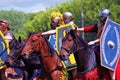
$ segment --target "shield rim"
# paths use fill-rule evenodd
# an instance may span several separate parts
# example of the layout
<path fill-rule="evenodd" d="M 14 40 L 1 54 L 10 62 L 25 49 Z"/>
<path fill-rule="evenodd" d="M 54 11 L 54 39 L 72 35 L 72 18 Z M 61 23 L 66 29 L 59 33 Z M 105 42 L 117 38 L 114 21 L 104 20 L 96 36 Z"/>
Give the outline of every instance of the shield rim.
<path fill-rule="evenodd" d="M 6 44 L 8 56 L 10 53 L 9 44 L 2 32 L 0 29 L 0 34 Z M 0 69 L 4 68 L 6 66 L 2 65 L 4 66 L 0 66 Z"/>
<path fill-rule="evenodd" d="M 104 26 L 101 36 L 100 41 L 100 57 L 101 63 L 100 64 L 104 67 L 113 71 L 115 71 L 120 57 L 120 53 L 118 56 L 118 59 L 116 63 L 115 69 L 113 69 L 103 64 L 102 63 L 103 59 L 102 61 L 102 53 L 103 55 L 102 50 L 102 45 L 101 47 L 102 43 L 103 35 L 105 31 L 105 28 L 108 26 L 106 26 L 108 21 L 112 22 L 120 26 L 120 24 L 117 23 L 109 19 L 107 19 Z"/>
<path fill-rule="evenodd" d="M 59 55 L 58 47 L 59 47 L 57 43 L 58 43 L 58 32 L 59 34 L 58 30 L 62 28 L 64 28 L 70 26 L 73 28 L 71 29 L 75 29 L 73 24 L 65 24 L 67 25 L 62 25 L 56 28 L 56 50 L 58 53 Z"/>
<path fill-rule="evenodd" d="M 58 30 L 61 28 L 67 27 L 70 26 L 73 28 L 71 29 L 75 29 L 74 24 L 65 24 L 63 25 L 62 25 L 56 28 L 56 50 L 59 56 L 59 54 L 60 54 L 58 49 L 59 47 L 57 43 L 58 43 L 58 32 L 59 34 Z M 76 67 L 71 67 L 73 68 L 67 69 L 68 68 L 67 67 L 64 62 L 63 60 L 62 63 L 65 69 L 66 67 L 67 70 L 71 70 L 76 69 Z"/>

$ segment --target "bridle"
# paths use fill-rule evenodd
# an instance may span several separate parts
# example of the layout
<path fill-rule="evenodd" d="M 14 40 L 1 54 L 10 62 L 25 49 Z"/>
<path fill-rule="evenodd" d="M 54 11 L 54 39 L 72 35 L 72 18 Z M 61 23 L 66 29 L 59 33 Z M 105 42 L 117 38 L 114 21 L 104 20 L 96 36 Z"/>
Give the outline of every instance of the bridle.
<path fill-rule="evenodd" d="M 37 42 L 35 43 L 36 45 L 36 47 L 34 47 L 34 42 L 29 43 L 32 44 L 32 48 L 30 52 L 24 52 L 26 53 L 22 56 L 26 56 L 24 57 L 28 58 L 34 56 L 37 56 L 33 54 L 31 54 L 37 51 L 33 50 L 36 49 L 38 46 L 39 50 L 39 51 L 36 52 L 42 52 L 40 51 L 41 49 L 41 48 L 40 44 L 41 46 L 40 42 L 40 38 L 38 38 Z M 50 53 L 47 54 L 41 55 L 37 55 L 40 57 L 44 59 L 44 58 L 54 55 Z M 37 37 L 42 37 L 45 38 L 43 36 L 36 35 Z M 45 40 L 45 39 L 44 38 L 44 40 Z M 32 55 L 32 56 L 31 56 L 31 55 Z"/>
<path fill-rule="evenodd" d="M 77 49 L 75 48 L 77 48 L 75 43 L 73 43 L 72 47 L 69 49 L 65 47 L 62 46 L 61 49 L 63 49 L 67 52 L 67 56 L 68 56 L 72 53 L 75 53 L 80 50 L 85 49 L 85 48 L 86 47 L 82 46 Z"/>
<path fill-rule="evenodd" d="M 41 36 L 38 36 L 38 37 L 42 37 L 46 42 L 47 45 L 50 50 L 49 50 L 50 52 L 48 52 L 48 54 L 44 54 L 44 55 L 39 55 L 44 60 L 45 58 L 51 57 L 51 56 L 54 56 L 58 54 L 55 54 L 56 52 L 54 52 L 51 50 L 51 48 L 48 42 L 47 42 L 47 40 L 44 38 L 44 36 L 41 35 Z M 50 71 L 50 75 L 53 72 L 57 70 L 61 70 L 62 67 L 61 67 L 58 65 L 58 61 L 59 61 L 58 59 L 60 58 L 57 58 L 56 63 L 55 65 L 57 66 L 53 70 Z M 38 44 L 39 50 L 41 49 L 42 46 L 40 46 L 41 44 L 40 44 L 40 38 L 39 38 L 37 43 Z M 39 51 L 40 52 L 40 51 Z M 53 52 L 53 53 L 52 52 Z"/>
<path fill-rule="evenodd" d="M 86 46 L 82 46 L 78 48 L 77 49 L 77 44 L 73 43 L 72 47 L 69 49 L 63 46 L 60 48 L 63 49 L 67 52 L 67 55 L 62 56 L 64 55 L 60 56 L 63 57 L 62 59 L 64 60 L 64 57 L 67 56 L 68 56 L 72 53 L 74 53 L 74 54 L 79 51 L 87 48 L 84 47 Z M 96 67 L 96 63 L 95 60 L 96 62 L 95 54 L 92 55 L 94 59 L 93 65 L 92 63 L 91 66 L 86 70 L 82 72 L 79 73 L 83 73 L 87 72 Z M 74 38 L 74 40 L 75 40 L 75 39 Z M 74 42 L 74 41 L 73 40 L 73 42 Z M 89 50 L 89 49 L 88 48 L 88 50 Z"/>

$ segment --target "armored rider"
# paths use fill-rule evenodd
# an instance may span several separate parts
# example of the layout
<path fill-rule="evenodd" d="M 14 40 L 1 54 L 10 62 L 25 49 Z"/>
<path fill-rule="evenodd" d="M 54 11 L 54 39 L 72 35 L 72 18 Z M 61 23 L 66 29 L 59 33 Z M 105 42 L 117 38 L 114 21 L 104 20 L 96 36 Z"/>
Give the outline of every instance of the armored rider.
<path fill-rule="evenodd" d="M 89 42 L 88 44 L 93 46 L 92 47 L 96 54 L 96 57 L 98 65 L 100 65 L 100 40 L 101 34 L 103 30 L 106 20 L 110 18 L 110 10 L 105 8 L 101 10 L 100 10 L 99 14 L 99 18 L 100 22 L 92 25 L 90 26 L 85 26 L 82 28 L 78 28 L 77 31 L 79 32 L 83 32 L 87 33 L 88 32 L 92 32 L 90 33 L 95 32 L 97 35 L 97 39 Z M 105 74 L 103 75 L 107 75 L 109 74 Z M 107 72 L 108 72 L 108 71 L 107 70 Z"/>
<path fill-rule="evenodd" d="M 9 22 L 6 20 L 0 20 L 0 29 L 4 36 L 6 41 L 8 41 L 8 42 L 10 46 L 11 41 L 13 40 L 14 36 L 9 30 L 10 30 L 9 26 Z M 7 80 L 5 78 L 5 74 L 2 74 L 5 72 L 5 68 L 4 66 L 1 70 L 0 68 L 0 77 L 1 75 L 0 80 L 4 80 L 2 79 Z M 15 72 L 15 74 L 16 74 L 16 73 Z"/>

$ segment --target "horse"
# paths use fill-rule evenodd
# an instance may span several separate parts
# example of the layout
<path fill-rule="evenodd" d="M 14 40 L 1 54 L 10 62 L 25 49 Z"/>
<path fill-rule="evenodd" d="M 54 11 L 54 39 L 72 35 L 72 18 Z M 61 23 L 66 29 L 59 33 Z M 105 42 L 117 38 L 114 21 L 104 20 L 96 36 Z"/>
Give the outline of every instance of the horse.
<path fill-rule="evenodd" d="M 61 71 L 63 67 L 63 66 L 59 57 L 56 51 L 52 48 L 50 44 L 47 40 L 42 34 L 41 36 L 42 32 L 38 32 L 40 33 L 34 33 L 30 35 L 31 36 L 27 38 L 25 44 L 25 45 L 22 51 L 22 55 L 26 56 L 28 59 L 31 54 L 32 56 L 32 52 L 40 53 L 39 54 L 41 65 L 41 70 L 39 78 L 43 80 L 59 80 L 60 78 Z"/>
<path fill-rule="evenodd" d="M 11 43 L 12 47 L 10 54 L 6 62 L 10 64 L 7 65 L 9 66 L 13 65 L 11 66 L 16 69 L 16 67 L 18 71 L 18 68 L 20 72 L 18 73 L 21 74 L 15 77 L 23 76 L 22 77 L 24 78 L 21 80 L 31 80 L 35 79 L 33 80 L 37 79 L 36 73 L 37 75 L 37 73 L 40 69 L 40 63 L 39 59 L 38 54 L 34 52 L 35 55 L 34 55 L 31 57 L 29 59 L 21 55 L 21 52 L 24 46 L 25 42 L 26 41 L 21 41 L 19 38 L 17 42 L 17 40 L 13 40 L 15 41 Z"/>
<path fill-rule="evenodd" d="M 28 74 L 25 68 L 25 65 L 23 61 L 21 56 L 21 52 L 23 48 L 25 43 L 21 40 L 21 38 L 20 36 L 18 40 L 14 37 L 12 41 L 10 43 L 10 53 L 5 63 L 6 67 L 5 73 L 6 75 L 7 80 L 12 80 L 16 79 L 21 80 L 28 80 Z"/>
<path fill-rule="evenodd" d="M 60 52 L 60 55 L 63 61 L 64 59 L 64 61 L 68 60 L 68 56 L 72 53 L 73 53 L 76 61 L 77 67 L 77 69 L 75 73 L 74 72 L 75 76 L 73 77 L 74 79 L 75 80 L 111 80 L 110 77 L 110 76 L 106 69 L 104 69 L 97 65 L 96 55 L 89 45 L 88 45 L 86 41 L 82 39 L 83 38 L 79 35 L 78 35 L 76 30 L 70 30 L 65 36 L 62 40 L 62 44 Z"/>
<path fill-rule="evenodd" d="M 25 77 L 26 74 L 24 70 L 17 68 L 20 67 L 22 64 L 19 63 L 22 61 L 18 60 L 18 58 L 20 54 L 21 49 L 22 51 L 23 43 L 22 44 L 21 40 L 20 36 L 18 41 L 14 36 L 13 38 L 9 44 L 10 52 L 10 53 L 7 58 L 4 64 L 3 63 L 4 68 L 0 70 L 0 76 L 1 74 L 0 79 L 1 80 L 11 80 L 12 78 L 12 80 L 16 79 L 21 80 L 28 80 L 24 78 L 26 78 L 26 75 Z M 24 72 L 25 74 L 21 74 L 21 72 Z M 18 74 L 19 72 L 19 76 Z M 20 65 L 17 65 L 18 64 Z"/>

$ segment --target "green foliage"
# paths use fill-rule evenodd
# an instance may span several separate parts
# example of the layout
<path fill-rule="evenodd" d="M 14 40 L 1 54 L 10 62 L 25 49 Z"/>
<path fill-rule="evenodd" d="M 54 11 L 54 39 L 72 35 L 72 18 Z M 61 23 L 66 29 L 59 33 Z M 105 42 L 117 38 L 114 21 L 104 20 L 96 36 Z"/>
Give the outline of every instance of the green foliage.
<path fill-rule="evenodd" d="M 72 0 L 69 2 L 65 2 L 60 5 L 55 6 L 57 7 L 53 7 L 46 9 L 46 11 L 41 13 L 41 12 L 36 14 L 33 19 L 34 20 L 29 21 L 29 23 L 27 22 L 24 27 L 25 28 L 27 33 L 33 31 L 46 31 L 50 29 L 50 16 L 51 12 L 58 11 L 62 13 L 68 11 L 72 13 L 73 15 L 75 24 L 79 25 L 78 26 L 78 27 L 82 27 L 81 24 L 82 26 L 81 22 L 82 24 L 81 18 L 81 14 L 83 11 L 84 15 L 84 24 L 85 26 L 94 24 L 95 23 L 99 22 L 98 14 L 101 9 L 106 8 L 110 9 L 111 13 L 111 19 L 117 22 L 120 22 L 120 13 L 119 9 L 120 7 L 119 3 L 120 4 L 118 0 L 96 0 L 98 1 L 90 0 Z M 94 38 L 96 37 L 89 37 L 88 38 L 89 34 L 86 34 L 86 39 L 89 40 Z"/>
<path fill-rule="evenodd" d="M 120 5 L 120 1 L 118 0 L 95 0 L 97 1 L 93 0 L 70 0 L 69 2 L 65 2 L 60 5 L 54 6 L 56 7 L 47 8 L 46 11 L 41 11 L 37 13 L 32 13 L 26 14 L 22 12 L 13 10 L 9 11 L 0 11 L 0 19 L 7 19 L 10 23 L 10 27 L 12 32 L 17 36 L 22 36 L 22 38 L 26 38 L 27 34 L 30 32 L 41 32 L 39 31 L 43 32 L 48 30 L 51 29 L 50 24 L 50 14 L 55 11 L 58 11 L 62 13 L 68 11 L 72 13 L 73 15 L 75 24 L 79 26 L 77 27 L 82 27 L 81 24 L 82 26 L 81 22 L 82 24 L 81 17 L 82 19 L 81 14 L 83 11 L 84 15 L 84 24 L 85 26 L 95 24 L 93 23 L 99 22 L 98 14 L 99 12 L 102 8 L 106 8 L 110 9 L 111 13 L 111 19 L 114 21 L 119 23 L 120 21 L 120 9 L 119 11 Z M 86 39 L 89 40 L 94 38 L 96 37 L 91 36 L 88 34 L 86 34 Z M 88 37 L 89 36 L 91 37 Z"/>
<path fill-rule="evenodd" d="M 25 14 L 26 13 L 24 13 L 20 11 L 13 10 L 7 11 L 2 11 L 4 10 L 0 11 L 0 20 L 4 19 L 9 21 L 10 25 L 9 28 L 10 26 L 10 30 L 16 37 L 20 36 L 19 33 L 19 29 L 20 31 L 23 27 L 23 24 L 26 22 L 27 18 Z"/>

